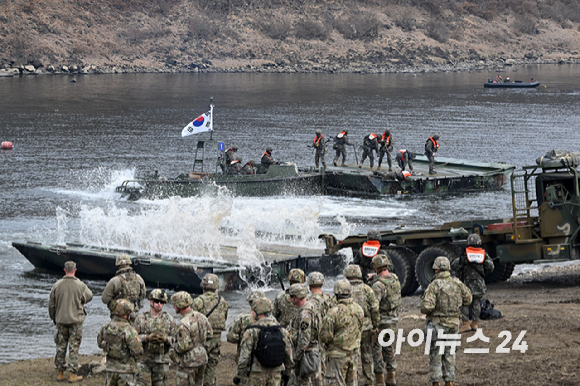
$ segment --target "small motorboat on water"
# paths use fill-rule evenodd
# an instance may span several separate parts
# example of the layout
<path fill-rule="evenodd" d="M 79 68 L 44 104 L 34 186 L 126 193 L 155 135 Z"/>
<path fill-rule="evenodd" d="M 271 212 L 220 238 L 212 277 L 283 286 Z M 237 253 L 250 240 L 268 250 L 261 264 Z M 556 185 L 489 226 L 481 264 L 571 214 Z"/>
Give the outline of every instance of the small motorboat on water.
<path fill-rule="evenodd" d="M 539 86 L 541 83 L 533 79 L 528 82 L 526 82 L 519 80 L 511 81 L 508 76 L 505 80 L 493 80 L 490 78 L 484 85 L 485 88 L 534 88 Z"/>

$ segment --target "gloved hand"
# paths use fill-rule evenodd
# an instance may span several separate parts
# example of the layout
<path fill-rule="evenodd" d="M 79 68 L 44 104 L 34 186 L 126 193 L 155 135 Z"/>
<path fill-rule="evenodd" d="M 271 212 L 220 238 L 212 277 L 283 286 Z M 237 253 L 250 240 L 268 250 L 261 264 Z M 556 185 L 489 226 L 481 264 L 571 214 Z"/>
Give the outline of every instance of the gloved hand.
<path fill-rule="evenodd" d="M 290 378 L 290 375 L 286 374 L 282 374 L 281 379 L 281 385 L 283 386 L 287 386 Z"/>
<path fill-rule="evenodd" d="M 156 338 L 156 334 L 155 333 L 151 333 L 146 336 L 146 341 L 151 343 L 155 343 L 154 342 Z"/>
<path fill-rule="evenodd" d="M 236 376 L 236 377 L 233 378 L 233 383 L 236 385 L 240 384 L 241 380 L 241 379 Z"/>
<path fill-rule="evenodd" d="M 160 332 L 159 332 L 155 334 L 157 335 L 156 336 L 158 343 L 167 343 L 168 341 L 168 339 L 166 335 Z"/>

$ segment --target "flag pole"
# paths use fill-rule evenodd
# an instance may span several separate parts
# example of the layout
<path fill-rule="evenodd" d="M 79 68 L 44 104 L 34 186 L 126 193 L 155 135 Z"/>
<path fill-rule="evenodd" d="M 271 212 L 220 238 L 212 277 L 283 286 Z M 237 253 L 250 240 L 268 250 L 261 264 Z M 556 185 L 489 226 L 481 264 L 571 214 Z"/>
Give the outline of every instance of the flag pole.
<path fill-rule="evenodd" d="M 214 108 L 213 101 L 213 97 L 210 97 L 210 135 L 210 142 L 213 138 L 213 117 L 214 119 L 213 112 L 213 106 Z"/>

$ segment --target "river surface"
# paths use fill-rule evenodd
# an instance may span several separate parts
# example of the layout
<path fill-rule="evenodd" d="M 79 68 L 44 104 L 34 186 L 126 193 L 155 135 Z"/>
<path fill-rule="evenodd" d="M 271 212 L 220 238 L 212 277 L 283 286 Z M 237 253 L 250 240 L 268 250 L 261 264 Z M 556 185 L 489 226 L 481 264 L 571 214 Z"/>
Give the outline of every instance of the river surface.
<path fill-rule="evenodd" d="M 422 153 L 426 138 L 435 133 L 440 133 L 441 156 L 481 161 L 501 161 L 520 166 L 530 164 L 553 148 L 579 151 L 580 135 L 580 66 L 559 66 L 522 66 L 503 72 L 514 80 L 538 79 L 542 84 L 538 89 L 483 89 L 483 83 L 497 74 L 493 72 L 422 74 L 138 74 L 78 76 L 75 84 L 66 76 L 0 78 L 0 141 L 13 141 L 14 150 L 0 152 L 0 296 L 4 301 L 0 316 L 0 363 L 54 355 L 54 327 L 47 313 L 50 288 L 61 276 L 36 270 L 10 243 L 31 240 L 46 243 L 79 242 L 107 246 L 128 247 L 145 252 L 175 252 L 195 256 L 210 245 L 216 247 L 225 237 L 219 229 L 228 228 L 227 242 L 240 248 L 239 262 L 250 261 L 256 246 L 280 241 L 256 238 L 253 231 L 301 235 L 295 246 L 323 249 L 316 235 L 329 231 L 341 238 L 351 233 L 364 233 L 372 227 L 388 229 L 401 225 L 430 226 L 453 220 L 511 216 L 508 190 L 480 193 L 373 199 L 293 196 L 254 198 L 233 197 L 226 192 L 213 197 L 126 202 L 113 193 L 116 186 L 140 171 L 157 170 L 168 177 L 191 170 L 197 137 L 180 138 L 182 127 L 207 110 L 210 96 L 214 98 L 214 139 L 239 146 L 239 154 L 245 159 L 259 159 L 266 146 L 273 146 L 275 159 L 313 165 L 313 155 L 307 146 L 318 128 L 330 139 L 341 129 L 348 128 L 351 141 L 358 145 L 369 132 L 381 133 L 386 126 L 392 129 L 396 149 L 403 148 Z M 108 312 L 100 297 L 106 282 L 86 280 L 96 297 L 88 305 L 81 354 L 97 354 L 96 337 L 99 327 L 108 320 Z M 243 292 L 223 294 L 231 306 L 228 323 L 247 306 Z M 184 237 L 176 228 L 189 230 L 191 237 Z M 267 295 L 273 299 L 277 290 L 269 289 Z"/>

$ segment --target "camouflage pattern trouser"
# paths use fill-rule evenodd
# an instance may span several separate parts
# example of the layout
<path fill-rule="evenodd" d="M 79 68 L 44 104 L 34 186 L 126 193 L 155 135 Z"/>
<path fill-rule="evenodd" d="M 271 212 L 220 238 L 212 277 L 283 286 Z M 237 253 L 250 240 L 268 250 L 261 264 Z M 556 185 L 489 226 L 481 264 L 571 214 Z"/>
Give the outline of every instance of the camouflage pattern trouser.
<path fill-rule="evenodd" d="M 251 372 L 244 386 L 279 386 L 281 382 L 281 372 L 272 372 L 268 371 L 266 372 Z"/>
<path fill-rule="evenodd" d="M 479 321 L 481 312 L 481 297 L 472 296 L 472 303 L 468 306 L 462 306 L 461 313 L 462 321 L 466 321 L 470 320 Z M 472 314 L 470 319 L 470 309 Z"/>
<path fill-rule="evenodd" d="M 374 164 L 374 154 L 372 149 L 369 150 L 363 147 L 363 152 L 360 163 L 362 165 L 368 156 L 370 164 L 370 167 L 373 168 Z"/>
<path fill-rule="evenodd" d="M 385 347 L 380 346 L 377 339 L 373 345 L 373 357 L 375 366 L 374 370 L 374 374 L 383 373 L 386 371 L 395 371 L 397 368 L 395 353 L 395 342 L 389 346 Z M 397 323 L 390 323 L 388 324 L 381 324 L 378 331 L 380 332 L 385 329 L 391 329 L 396 335 L 398 330 Z M 379 360 L 379 353 L 383 360 Z"/>
<path fill-rule="evenodd" d="M 317 169 L 319 166 L 319 162 L 321 162 L 324 168 L 326 168 L 325 155 L 325 153 L 321 151 L 316 151 L 315 154 L 315 165 Z"/>
<path fill-rule="evenodd" d="M 204 381 L 204 374 L 206 367 L 206 365 L 194 368 L 189 368 L 185 369 L 180 367 L 176 372 L 176 386 L 202 386 Z"/>
<path fill-rule="evenodd" d="M 360 355 L 362 366 L 362 376 L 359 381 L 359 385 L 369 385 L 373 386 L 375 382 L 374 367 L 373 342 L 373 335 L 370 330 L 362 332 L 361 338 L 360 351 Z"/>
<path fill-rule="evenodd" d="M 391 150 L 385 150 L 381 149 L 379 152 L 378 166 L 380 167 L 382 163 L 384 156 L 387 155 L 387 163 L 390 169 L 392 167 L 392 163 Z"/>
<path fill-rule="evenodd" d="M 205 347 L 207 352 L 208 358 L 208 363 L 205 368 L 204 379 L 203 386 L 216 386 L 216 378 L 215 376 L 217 367 L 219 363 L 220 359 L 221 337 L 221 333 L 215 334 L 214 332 L 214 337 L 206 341 Z"/>
<path fill-rule="evenodd" d="M 357 378 L 358 356 L 356 350 L 346 357 L 328 357 L 324 374 L 325 386 L 350 386 L 357 385 Z"/>
<path fill-rule="evenodd" d="M 169 369 L 169 364 L 159 363 L 155 363 L 154 361 L 146 360 L 143 362 L 138 362 L 137 385 L 142 386 L 151 384 L 153 386 L 166 386 L 167 377 L 167 373 Z M 148 381 L 149 376 L 151 378 L 151 382 Z"/>
<path fill-rule="evenodd" d="M 299 377 L 300 370 L 299 361 L 297 366 L 296 365 L 288 383 L 289 386 L 311 386 L 309 385 L 318 386 L 324 386 L 322 374 L 322 363 L 317 373 L 307 376 Z"/>
<path fill-rule="evenodd" d="M 336 154 L 334 160 L 335 164 L 339 159 L 341 155 L 342 157 L 342 163 L 345 163 L 347 154 L 345 145 L 337 145 L 336 149 Z"/>
<path fill-rule="evenodd" d="M 121 373 L 106 371 L 106 386 L 136 386 L 136 374 L 132 373 Z"/>
<path fill-rule="evenodd" d="M 435 161 L 434 153 L 425 153 L 429 161 L 429 171 L 430 173 L 434 171 L 434 167 Z"/>
<path fill-rule="evenodd" d="M 69 351 L 69 369 L 72 373 L 76 373 L 78 369 L 78 353 L 82 338 L 82 333 L 83 327 L 82 322 L 78 324 L 67 325 L 61 324 L 57 324 L 57 330 L 54 337 L 54 342 L 56 343 L 55 368 L 58 370 L 66 370 L 66 360 L 67 344 Z"/>
<path fill-rule="evenodd" d="M 434 330 L 431 342 L 429 355 L 430 359 L 430 382 L 438 382 L 442 379 L 445 381 L 454 381 L 456 369 L 455 363 L 456 355 L 451 353 L 450 346 L 446 346 L 443 355 L 439 354 L 440 347 L 435 345 L 437 341 L 437 336 Z M 456 327 L 451 328 L 439 325 L 436 327 L 445 334 L 458 334 L 460 328 Z"/>

